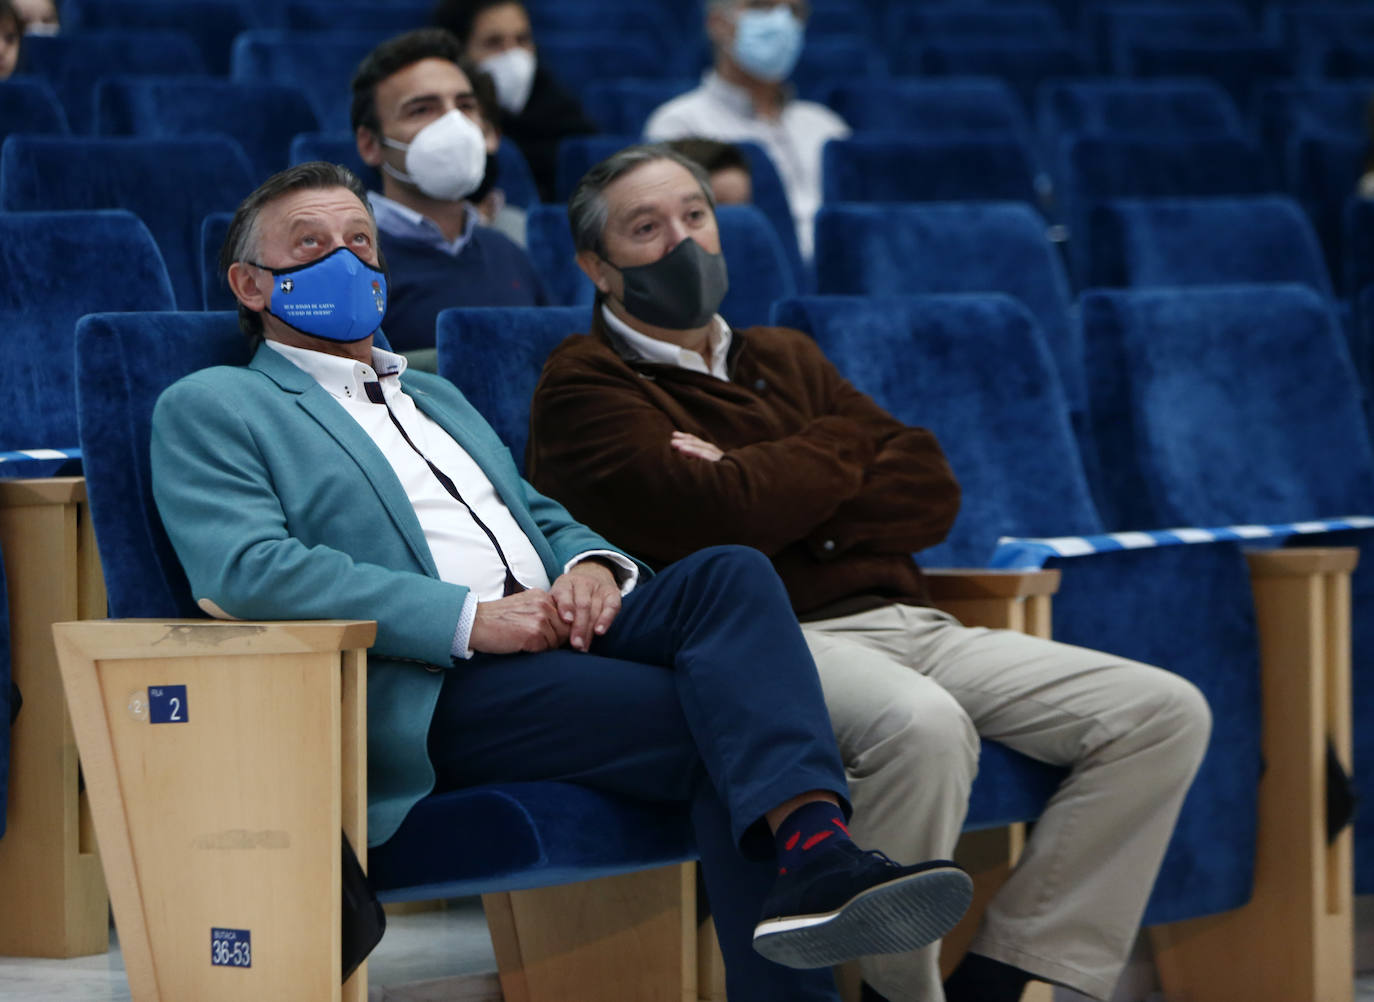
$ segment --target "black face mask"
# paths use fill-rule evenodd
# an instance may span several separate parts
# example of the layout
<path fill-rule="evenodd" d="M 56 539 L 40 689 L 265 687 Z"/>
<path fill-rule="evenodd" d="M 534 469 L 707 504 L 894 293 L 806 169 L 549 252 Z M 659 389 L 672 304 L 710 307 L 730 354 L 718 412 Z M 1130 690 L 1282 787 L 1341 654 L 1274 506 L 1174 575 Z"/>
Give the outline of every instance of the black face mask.
<path fill-rule="evenodd" d="M 482 180 L 477 188 L 465 198 L 474 204 L 479 204 L 488 196 L 497 185 L 499 177 L 499 160 L 495 153 L 489 153 L 486 157 L 484 172 Z"/>
<path fill-rule="evenodd" d="M 621 273 L 624 285 L 623 304 L 630 315 L 648 324 L 675 330 L 688 330 L 704 326 L 716 313 L 729 287 L 726 265 L 722 254 L 706 252 L 693 238 L 685 238 L 666 256 L 649 264 L 621 268 L 607 261 Z"/>

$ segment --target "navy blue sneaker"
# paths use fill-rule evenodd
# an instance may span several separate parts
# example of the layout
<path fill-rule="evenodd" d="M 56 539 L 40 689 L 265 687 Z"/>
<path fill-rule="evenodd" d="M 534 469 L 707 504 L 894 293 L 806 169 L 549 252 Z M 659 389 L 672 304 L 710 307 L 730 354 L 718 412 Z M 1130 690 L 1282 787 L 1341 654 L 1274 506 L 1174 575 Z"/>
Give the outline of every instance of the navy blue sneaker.
<path fill-rule="evenodd" d="M 868 954 L 906 952 L 936 941 L 957 923 L 971 903 L 973 886 L 969 875 L 951 860 L 937 860 L 903 867 L 877 851 L 864 851 L 848 840 L 819 852 L 797 871 L 781 874 L 769 895 L 752 942 L 757 952 L 772 961 L 793 968 L 825 967 Z"/>

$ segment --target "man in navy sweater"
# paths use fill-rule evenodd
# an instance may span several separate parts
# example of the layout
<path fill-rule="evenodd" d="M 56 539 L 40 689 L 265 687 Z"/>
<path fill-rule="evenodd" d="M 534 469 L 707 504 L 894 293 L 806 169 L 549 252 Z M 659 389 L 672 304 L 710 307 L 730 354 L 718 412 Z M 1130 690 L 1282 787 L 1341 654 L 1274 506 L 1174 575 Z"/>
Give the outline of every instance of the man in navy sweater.
<path fill-rule="evenodd" d="M 477 71 L 464 58 L 456 38 L 441 29 L 419 29 L 385 41 L 363 60 L 352 81 L 351 120 L 360 157 L 382 173 L 382 193 L 369 193 L 380 234 L 380 243 L 389 271 L 389 299 L 385 332 L 394 349 L 404 351 L 434 347 L 436 314 L 453 306 L 519 306 L 547 304 L 544 289 L 525 251 L 498 231 L 481 225 L 476 210 L 466 199 L 481 183 L 487 161 L 480 107 L 471 82 Z"/>

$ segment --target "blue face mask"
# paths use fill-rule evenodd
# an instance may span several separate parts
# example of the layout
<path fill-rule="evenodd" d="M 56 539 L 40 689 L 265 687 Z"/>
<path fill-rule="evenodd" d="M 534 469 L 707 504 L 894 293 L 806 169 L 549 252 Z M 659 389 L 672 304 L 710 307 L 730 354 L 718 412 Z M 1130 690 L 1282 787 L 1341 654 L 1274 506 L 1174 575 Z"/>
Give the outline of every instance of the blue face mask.
<path fill-rule="evenodd" d="M 752 76 L 770 82 L 780 82 L 790 75 L 801 53 L 805 27 L 785 4 L 768 10 L 744 10 L 737 16 L 732 54 L 739 66 Z"/>
<path fill-rule="evenodd" d="M 339 342 L 354 342 L 373 334 L 379 327 L 386 309 L 387 286 L 384 273 L 364 262 L 350 248 L 341 247 L 310 264 L 284 269 L 273 269 L 257 265 L 272 273 L 274 282 L 266 311 L 302 334 Z"/>

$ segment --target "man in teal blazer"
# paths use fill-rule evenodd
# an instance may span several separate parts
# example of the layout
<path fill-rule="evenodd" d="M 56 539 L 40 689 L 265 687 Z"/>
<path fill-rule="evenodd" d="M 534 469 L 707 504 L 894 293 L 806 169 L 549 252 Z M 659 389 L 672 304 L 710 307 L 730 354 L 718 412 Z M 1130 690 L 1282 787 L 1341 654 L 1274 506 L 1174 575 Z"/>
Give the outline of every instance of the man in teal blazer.
<path fill-rule="evenodd" d="M 419 799 L 434 790 L 498 781 L 563 779 L 646 800 L 689 802 L 733 998 L 790 1000 L 836 998 L 828 965 L 866 952 L 905 950 L 938 938 L 962 914 L 972 890 L 966 875 L 947 860 L 903 866 L 858 849 L 848 837 L 846 786 L 816 674 L 781 583 L 762 554 L 742 547 L 715 547 L 654 575 L 525 484 L 495 433 L 452 385 L 435 376 L 405 372 L 405 359 L 372 344 L 385 309 L 385 276 L 361 183 L 342 167 L 316 163 L 292 168 L 268 180 L 238 208 L 221 259 L 249 338 L 262 339 L 249 366 L 206 369 L 178 381 L 159 398 L 152 421 L 153 495 L 198 603 L 211 616 L 254 619 L 375 618 L 379 627 L 368 670 L 369 842 L 385 842 Z"/>

